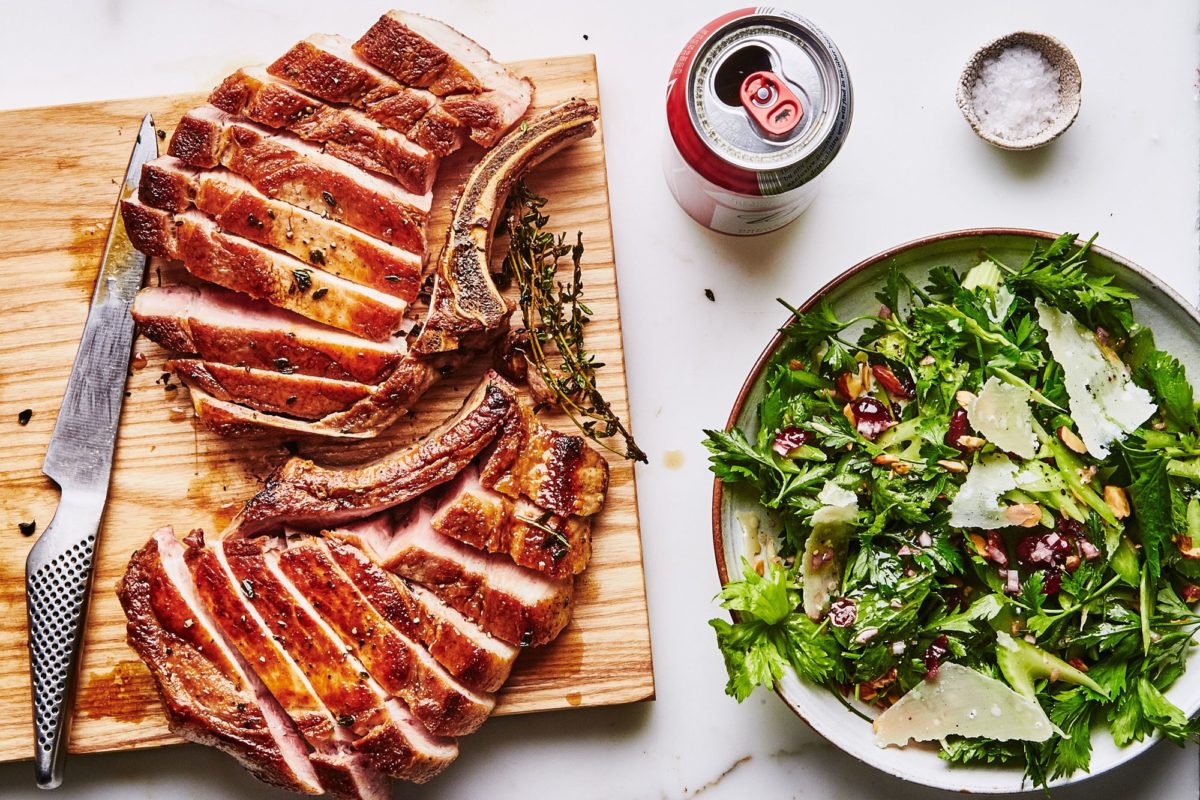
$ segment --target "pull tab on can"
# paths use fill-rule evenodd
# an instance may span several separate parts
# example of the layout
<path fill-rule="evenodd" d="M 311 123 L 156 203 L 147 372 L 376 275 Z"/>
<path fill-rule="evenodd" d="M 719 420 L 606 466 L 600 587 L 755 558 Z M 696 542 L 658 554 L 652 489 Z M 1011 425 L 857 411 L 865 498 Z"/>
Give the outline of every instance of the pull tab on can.
<path fill-rule="evenodd" d="M 740 91 L 740 98 L 743 106 L 758 126 L 771 137 L 781 138 L 791 134 L 799 124 L 804 113 L 800 101 L 781 78 L 769 71 L 760 71 L 751 74 L 743 81 Z"/>

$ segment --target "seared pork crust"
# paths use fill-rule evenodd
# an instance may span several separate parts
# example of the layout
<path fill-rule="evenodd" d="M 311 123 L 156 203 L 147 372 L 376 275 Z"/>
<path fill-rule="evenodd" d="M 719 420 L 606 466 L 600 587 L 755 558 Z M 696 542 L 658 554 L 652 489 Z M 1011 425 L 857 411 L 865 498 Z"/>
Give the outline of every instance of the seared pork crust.
<path fill-rule="evenodd" d="M 288 543 L 287 549 L 278 554 L 268 553 L 268 558 L 277 558 L 279 568 L 296 592 L 306 597 L 385 691 L 401 699 L 430 732 L 447 736 L 472 734 L 487 719 L 495 705 L 494 696 L 478 694 L 459 683 L 422 647 L 389 623 L 357 589 L 316 540 L 299 539 Z"/>
<path fill-rule="evenodd" d="M 127 637 L 130 645 L 150 669 L 166 711 L 171 731 L 193 742 L 214 747 L 232 755 L 257 778 L 272 785 L 307 794 L 319 794 L 323 791 L 310 766 L 302 779 L 287 762 L 267 722 L 254 690 L 239 667 L 225 656 L 226 648 L 212 638 L 212 631 L 204 623 L 196 624 L 194 611 L 165 572 L 157 538 L 160 532 L 134 553 L 116 591 L 127 618 Z M 168 528 L 165 535 L 174 537 Z"/>
<path fill-rule="evenodd" d="M 369 393 L 370 387 L 359 383 L 223 364 L 206 362 L 196 359 L 172 359 L 167 362 L 168 368 L 174 371 L 190 386 L 200 386 L 209 394 L 222 400 L 240 403 L 259 410 L 306 419 L 316 419 L 344 408 Z"/>
<path fill-rule="evenodd" d="M 516 648 L 491 637 L 431 593 L 387 572 L 358 547 L 330 538 L 318 540 L 342 570 L 385 619 L 407 636 L 424 644 L 432 656 L 462 683 L 478 692 L 497 692 L 507 679 L 518 652 Z"/>
<path fill-rule="evenodd" d="M 163 287 L 147 287 L 139 292 L 131 312 L 141 332 L 170 351 L 197 355 L 203 360 L 259 370 L 280 370 L 281 364 L 301 375 L 376 385 L 400 363 L 406 352 L 401 339 L 378 344 L 322 325 L 235 292 L 213 287 L 198 288 L 179 285 Z"/>
<path fill-rule="evenodd" d="M 388 569 L 429 589 L 447 604 L 475 622 L 491 635 L 516 646 L 538 646 L 552 641 L 570 619 L 573 596 L 572 580 L 553 580 L 540 573 L 518 566 L 505 556 L 482 553 L 434 531 L 430 525 L 431 508 L 423 501 L 404 513 L 386 538 L 369 539 L 353 528 L 330 530 L 327 535 L 344 539 L 372 553 Z"/>
<path fill-rule="evenodd" d="M 229 171 L 194 168 L 171 156 L 164 156 L 143 165 L 138 198 L 146 205 L 177 213 L 193 207 L 211 216 L 224 231 L 290 254 L 311 266 L 411 302 L 417 297 L 422 279 L 423 258 L 322 215 L 262 194 L 249 181 Z"/>
<path fill-rule="evenodd" d="M 291 458 L 268 478 L 262 490 L 247 502 L 224 535 L 250 536 L 277 530 L 285 525 L 311 529 L 334 525 L 407 502 L 438 485 L 449 481 L 498 436 L 506 421 L 518 416 L 519 400 L 516 389 L 494 373 L 489 374 L 456 415 L 418 443 L 369 464 L 350 467 L 321 467 L 306 459 Z"/>
<path fill-rule="evenodd" d="M 208 97 L 211 104 L 229 113 L 242 116 L 272 128 L 286 130 L 304 139 L 321 143 L 325 152 L 362 168 L 395 178 L 405 189 L 416 194 L 424 194 L 432 188 L 438 165 L 438 158 L 400 133 L 380 126 L 357 110 L 332 106 L 301 92 L 274 78 L 260 68 L 243 68 L 229 77 Z"/>
<path fill-rule="evenodd" d="M 519 565 L 558 579 L 565 579 L 586 569 L 591 552 L 590 521 L 587 517 L 564 517 L 545 511 L 520 497 L 515 501 L 483 486 L 475 469 L 467 468 L 448 488 L 431 520 L 431 525 L 436 532 L 486 552 L 507 554 Z"/>
<path fill-rule="evenodd" d="M 437 98 L 427 91 L 404 86 L 360 59 L 352 50 L 350 41 L 339 36 L 316 34 L 300 42 L 267 67 L 267 72 L 309 94 L 329 102 L 347 104 L 363 111 L 369 118 L 395 131 L 406 133 L 436 104 Z"/>
<path fill-rule="evenodd" d="M 323 152 L 300 139 L 241 120 L 210 106 L 189 111 L 180 121 L 172 137 L 168 153 L 192 166 L 204 168 L 223 166 L 246 178 L 262 193 L 331 218 L 411 252 L 422 253 L 426 250 L 425 227 L 430 208 L 430 194 L 417 195 L 407 192 L 395 181 L 371 174 Z"/>
<path fill-rule="evenodd" d="M 506 88 L 516 80 L 480 45 L 445 23 L 413 13 L 394 10 L 386 13 L 353 45 L 354 51 L 364 59 L 407 85 L 426 88 L 438 96 L 457 92 L 478 93 L 492 89 Z"/>
<path fill-rule="evenodd" d="M 407 304 L 402 300 L 313 267 L 289 256 L 226 233 L 211 219 L 193 209 L 176 215 L 146 205 L 137 199 L 122 200 L 122 214 L 131 242 L 140 250 L 150 255 L 180 260 L 193 275 L 296 312 L 316 321 L 378 341 L 387 340 L 400 326 Z"/>
<path fill-rule="evenodd" d="M 539 507 L 564 517 L 595 515 L 602 507 L 608 486 L 609 470 L 606 460 L 580 436 L 564 434 L 541 424 L 527 407 L 521 406 L 521 435 L 503 440 L 481 469 L 483 485 L 511 498 L 526 497 Z"/>

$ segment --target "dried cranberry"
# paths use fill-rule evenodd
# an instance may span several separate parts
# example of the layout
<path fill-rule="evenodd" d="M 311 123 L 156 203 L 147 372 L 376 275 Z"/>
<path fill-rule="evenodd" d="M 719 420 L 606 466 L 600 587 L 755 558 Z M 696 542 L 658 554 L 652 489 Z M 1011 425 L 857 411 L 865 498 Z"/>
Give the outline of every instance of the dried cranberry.
<path fill-rule="evenodd" d="M 1065 517 L 1059 517 L 1056 522 L 1055 530 L 1061 533 L 1078 538 L 1082 538 L 1085 532 L 1083 524 L 1075 520 Z"/>
<path fill-rule="evenodd" d="M 959 440 L 961 436 L 969 435 L 972 431 L 966 410 L 959 408 L 954 411 L 950 417 L 949 427 L 945 439 L 945 444 L 962 452 L 966 452 L 966 448 L 959 444 Z"/>
<path fill-rule="evenodd" d="M 907 371 L 902 371 L 902 375 L 896 375 L 889 366 L 881 364 L 873 364 L 871 368 L 874 377 L 884 388 L 892 396 L 904 399 L 911 399 L 915 394 L 915 384 Z"/>
<path fill-rule="evenodd" d="M 1056 569 L 1064 564 L 1067 556 L 1075 549 L 1071 538 L 1057 532 L 1049 532 L 1041 534 L 1034 534 L 1023 537 L 1018 543 L 1016 549 L 1018 563 L 1025 567 L 1037 570 L 1045 570 Z"/>
<path fill-rule="evenodd" d="M 838 395 L 844 400 L 849 402 L 855 400 L 861 392 L 862 387 L 858 372 L 848 372 L 840 375 L 835 382 Z"/>
<path fill-rule="evenodd" d="M 1082 527 L 1076 522 L 1068 520 L 1059 520 L 1054 531 L 1025 536 L 1018 543 L 1016 549 L 1018 563 L 1027 569 L 1044 572 L 1043 594 L 1050 595 L 1056 594 L 1061 590 L 1062 574 L 1064 568 L 1071 572 L 1071 561 L 1077 569 L 1079 557 L 1076 551 L 1077 536 L 1072 532 L 1076 530 L 1082 531 Z"/>
<path fill-rule="evenodd" d="M 933 640 L 926 650 L 924 656 L 924 665 L 927 671 L 925 676 L 927 680 L 931 680 L 936 679 L 941 661 L 945 658 L 949 651 L 948 642 L 948 638 L 945 634 L 941 634 Z"/>
<path fill-rule="evenodd" d="M 835 627 L 844 628 L 852 626 L 855 622 L 857 618 L 857 609 L 855 601 L 851 599 L 843 597 L 835 600 L 831 603 L 828 616 L 831 625 Z"/>
<path fill-rule="evenodd" d="M 895 424 L 889 409 L 882 403 L 873 397 L 869 396 L 862 396 L 850 404 L 852 414 L 855 427 L 859 434 L 872 441 L 880 434 Z"/>
<path fill-rule="evenodd" d="M 1054 569 L 1045 574 L 1042 593 L 1049 596 L 1058 594 L 1061 588 L 1062 574 L 1060 570 Z"/>
<path fill-rule="evenodd" d="M 776 434 L 772 448 L 776 453 L 783 457 L 790 457 L 795 450 L 809 443 L 814 435 L 810 432 L 796 427 L 788 427 L 779 430 Z"/>
<path fill-rule="evenodd" d="M 942 596 L 945 602 L 947 611 L 951 613 L 958 611 L 965 611 L 969 606 L 968 593 L 968 589 L 960 578 L 950 578 L 949 587 L 942 590 Z"/>

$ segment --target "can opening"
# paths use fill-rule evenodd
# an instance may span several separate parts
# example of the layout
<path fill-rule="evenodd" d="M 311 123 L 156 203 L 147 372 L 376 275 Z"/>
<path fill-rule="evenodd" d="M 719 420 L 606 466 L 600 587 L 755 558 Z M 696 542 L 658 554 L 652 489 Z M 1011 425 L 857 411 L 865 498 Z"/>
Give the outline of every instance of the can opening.
<path fill-rule="evenodd" d="M 754 73 L 773 69 L 770 53 L 765 47 L 752 44 L 731 52 L 717 69 L 713 81 L 713 87 L 718 98 L 723 103 L 732 107 L 742 107 L 741 88 L 746 79 Z"/>

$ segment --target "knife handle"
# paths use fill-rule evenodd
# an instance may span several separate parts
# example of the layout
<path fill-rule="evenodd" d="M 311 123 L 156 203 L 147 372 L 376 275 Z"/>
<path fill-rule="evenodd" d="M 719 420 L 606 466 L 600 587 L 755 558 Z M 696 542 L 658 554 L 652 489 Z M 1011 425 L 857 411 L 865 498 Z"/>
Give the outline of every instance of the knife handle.
<path fill-rule="evenodd" d="M 26 589 L 35 748 L 35 768 L 38 787 L 55 788 L 61 784 L 66 753 L 68 720 L 73 700 L 95 553 L 96 537 L 105 498 L 78 497 L 65 489 L 54 517 L 31 550 L 26 565 Z"/>

